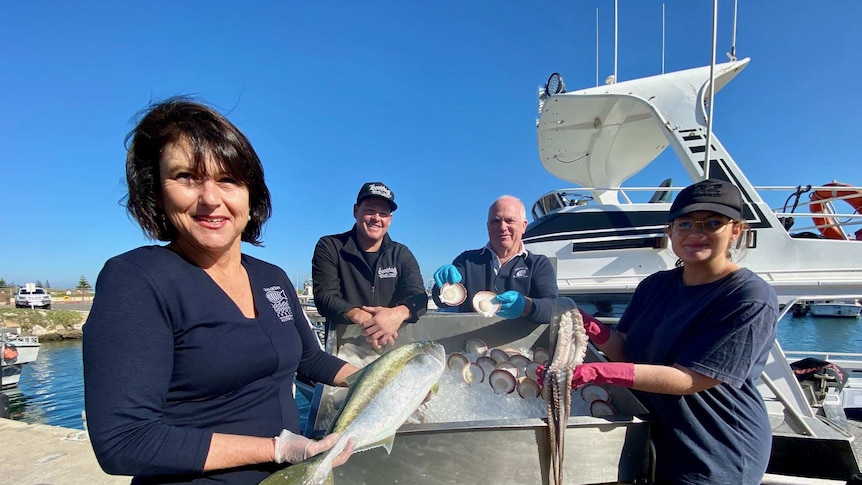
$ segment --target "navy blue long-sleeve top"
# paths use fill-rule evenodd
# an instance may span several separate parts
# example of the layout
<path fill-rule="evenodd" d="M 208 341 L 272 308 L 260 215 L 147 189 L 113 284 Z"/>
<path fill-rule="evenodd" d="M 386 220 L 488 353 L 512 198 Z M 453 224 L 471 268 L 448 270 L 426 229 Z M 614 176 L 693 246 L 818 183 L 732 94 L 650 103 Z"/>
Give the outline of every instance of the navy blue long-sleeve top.
<path fill-rule="evenodd" d="M 299 371 L 318 381 L 331 383 L 344 362 L 323 352 L 302 311 L 293 286 L 282 269 L 244 254 L 241 258 L 252 288 L 258 318 L 246 318 L 237 306 L 203 270 L 163 246 L 144 246 L 108 260 L 97 279 L 95 300 L 83 331 L 85 402 L 90 438 L 100 465 L 107 473 L 136 476 L 132 483 L 258 483 L 279 467 L 275 463 L 202 473 L 213 432 L 272 438 L 285 428 L 299 434 L 299 414 L 293 395 L 294 373 Z"/>

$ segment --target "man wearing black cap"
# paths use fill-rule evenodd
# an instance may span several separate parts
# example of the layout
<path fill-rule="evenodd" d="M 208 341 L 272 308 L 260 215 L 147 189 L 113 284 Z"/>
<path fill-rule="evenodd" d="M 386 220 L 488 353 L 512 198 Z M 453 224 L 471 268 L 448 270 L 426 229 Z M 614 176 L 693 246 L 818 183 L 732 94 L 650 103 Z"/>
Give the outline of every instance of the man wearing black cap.
<path fill-rule="evenodd" d="M 349 232 L 321 237 L 316 246 L 312 261 L 313 292 L 317 309 L 329 322 L 358 324 L 363 328 L 362 333 L 371 344 L 378 349 L 387 344 L 393 344 L 402 323 L 406 321 L 415 322 L 427 309 L 427 298 L 417 261 L 406 246 L 391 240 L 387 233 L 392 219 L 392 214 L 397 208 L 393 191 L 381 182 L 367 182 L 360 188 L 353 210 L 355 224 Z"/>

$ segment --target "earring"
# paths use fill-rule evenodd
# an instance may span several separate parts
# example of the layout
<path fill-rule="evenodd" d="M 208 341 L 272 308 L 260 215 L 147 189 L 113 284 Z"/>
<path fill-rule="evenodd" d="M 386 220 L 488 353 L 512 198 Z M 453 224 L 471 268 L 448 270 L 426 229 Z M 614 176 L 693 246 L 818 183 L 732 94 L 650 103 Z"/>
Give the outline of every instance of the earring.
<path fill-rule="evenodd" d="M 249 213 L 248 220 L 249 221 L 253 220 L 252 219 L 252 217 Z"/>

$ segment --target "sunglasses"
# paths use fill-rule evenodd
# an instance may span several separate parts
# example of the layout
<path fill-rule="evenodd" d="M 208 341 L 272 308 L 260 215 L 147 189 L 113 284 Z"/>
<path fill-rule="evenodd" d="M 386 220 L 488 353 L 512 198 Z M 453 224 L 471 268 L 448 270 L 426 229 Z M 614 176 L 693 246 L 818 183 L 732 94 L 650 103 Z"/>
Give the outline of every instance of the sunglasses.
<path fill-rule="evenodd" d="M 713 234 L 721 231 L 729 224 L 736 221 L 722 218 L 709 218 L 701 220 L 697 220 L 686 218 L 678 218 L 671 222 L 671 226 L 672 230 L 680 234 L 691 234 L 699 225 L 701 231 L 708 234 Z"/>

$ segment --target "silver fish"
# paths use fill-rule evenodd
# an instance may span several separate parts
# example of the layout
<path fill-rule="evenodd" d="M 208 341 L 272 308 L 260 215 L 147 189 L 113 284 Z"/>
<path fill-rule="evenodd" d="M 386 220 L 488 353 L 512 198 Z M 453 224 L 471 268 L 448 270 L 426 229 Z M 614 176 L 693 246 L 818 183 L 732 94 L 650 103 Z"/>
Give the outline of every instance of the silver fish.
<path fill-rule="evenodd" d="M 574 367 L 583 363 L 586 354 L 588 339 L 583 324 L 583 318 L 574 302 L 567 298 L 556 298 L 554 302 L 553 316 L 550 327 L 550 336 L 553 353 L 550 364 L 546 370 L 543 381 L 547 392 L 547 410 L 551 457 L 551 468 L 554 483 L 558 485 L 563 483 L 564 440 L 569 416 L 571 412 L 571 384 Z"/>
<path fill-rule="evenodd" d="M 381 446 L 390 453 L 396 431 L 423 402 L 430 392 L 435 391 L 439 380 L 446 367 L 446 355 L 443 346 L 431 341 L 410 343 L 389 351 L 359 372 L 358 378 L 351 380 L 349 393 L 330 431 L 342 434 L 339 441 L 328 451 L 303 462 L 290 466 L 271 475 L 260 485 L 325 484 L 333 483 L 332 461 L 344 448 L 350 439 L 356 440 L 354 453 Z"/>

